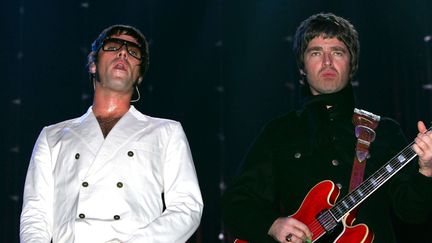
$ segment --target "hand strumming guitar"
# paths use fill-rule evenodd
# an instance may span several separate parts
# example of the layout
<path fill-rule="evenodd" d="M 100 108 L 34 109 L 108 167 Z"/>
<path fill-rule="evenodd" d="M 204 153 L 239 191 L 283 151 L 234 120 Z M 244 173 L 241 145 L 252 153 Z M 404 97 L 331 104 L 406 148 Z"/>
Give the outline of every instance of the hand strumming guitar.
<path fill-rule="evenodd" d="M 276 219 L 270 228 L 268 232 L 269 235 L 279 242 L 300 242 L 298 243 L 306 242 L 312 238 L 312 233 L 305 224 L 294 218 L 290 217 L 281 217 Z"/>

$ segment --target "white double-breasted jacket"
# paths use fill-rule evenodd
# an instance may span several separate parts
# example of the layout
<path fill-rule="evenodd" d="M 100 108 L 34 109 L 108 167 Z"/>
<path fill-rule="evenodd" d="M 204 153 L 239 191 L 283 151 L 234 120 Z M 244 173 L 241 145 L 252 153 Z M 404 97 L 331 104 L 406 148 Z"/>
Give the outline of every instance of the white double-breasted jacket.
<path fill-rule="evenodd" d="M 144 115 L 131 106 L 130 110 L 118 121 L 105 139 L 91 108 L 81 117 L 46 127 L 42 130 L 35 145 L 28 169 L 24 192 L 20 231 L 21 242 L 65 242 L 87 243 L 110 242 L 185 242 L 194 232 L 198 226 L 202 215 L 203 203 L 195 170 L 187 139 L 180 124 L 171 120 L 155 118 Z M 162 192 L 166 207 L 165 211 L 162 197 Z"/>

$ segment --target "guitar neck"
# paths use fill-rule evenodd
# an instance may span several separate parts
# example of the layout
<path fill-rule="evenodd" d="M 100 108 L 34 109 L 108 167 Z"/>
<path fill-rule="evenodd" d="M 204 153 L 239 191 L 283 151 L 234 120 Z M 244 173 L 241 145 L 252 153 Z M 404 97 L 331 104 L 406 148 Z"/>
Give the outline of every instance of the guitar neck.
<path fill-rule="evenodd" d="M 334 217 L 338 222 L 348 213 L 356 207 L 386 182 L 393 176 L 413 159 L 418 155 L 413 151 L 412 146 L 415 142 L 412 142 L 377 171 L 365 180 L 356 188 L 344 197 L 333 206 L 330 210 L 330 212 Z"/>

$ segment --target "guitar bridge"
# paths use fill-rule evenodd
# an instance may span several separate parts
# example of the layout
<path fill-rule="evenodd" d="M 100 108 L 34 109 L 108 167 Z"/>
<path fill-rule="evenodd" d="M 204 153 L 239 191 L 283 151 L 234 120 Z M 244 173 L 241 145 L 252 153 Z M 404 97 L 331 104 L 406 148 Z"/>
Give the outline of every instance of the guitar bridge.
<path fill-rule="evenodd" d="M 338 226 L 338 223 L 329 210 L 325 210 L 321 212 L 316 216 L 316 218 L 317 220 L 327 233 L 332 233 L 334 229 Z"/>

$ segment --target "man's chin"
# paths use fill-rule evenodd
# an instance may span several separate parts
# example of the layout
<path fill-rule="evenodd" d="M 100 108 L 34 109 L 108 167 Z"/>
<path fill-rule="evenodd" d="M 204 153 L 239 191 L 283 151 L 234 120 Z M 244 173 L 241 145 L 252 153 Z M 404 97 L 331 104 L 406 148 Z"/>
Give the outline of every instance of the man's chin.
<path fill-rule="evenodd" d="M 336 93 L 343 89 L 343 86 L 342 88 L 338 87 L 336 88 L 332 88 L 316 90 L 311 90 L 311 93 L 314 95 L 318 95 L 331 94 Z"/>
<path fill-rule="evenodd" d="M 107 81 L 102 83 L 102 86 L 111 90 L 116 91 L 122 92 L 131 90 L 133 87 L 133 82 L 126 81 L 122 79 L 113 79 L 109 81 Z"/>

